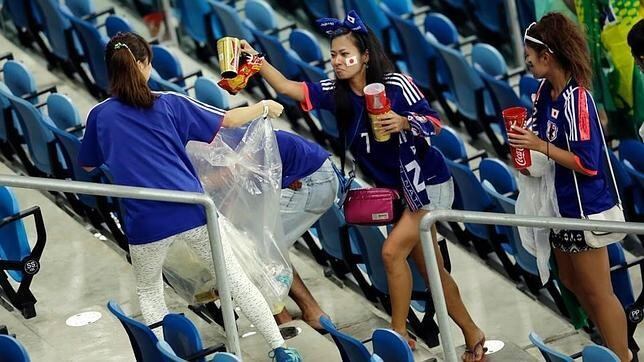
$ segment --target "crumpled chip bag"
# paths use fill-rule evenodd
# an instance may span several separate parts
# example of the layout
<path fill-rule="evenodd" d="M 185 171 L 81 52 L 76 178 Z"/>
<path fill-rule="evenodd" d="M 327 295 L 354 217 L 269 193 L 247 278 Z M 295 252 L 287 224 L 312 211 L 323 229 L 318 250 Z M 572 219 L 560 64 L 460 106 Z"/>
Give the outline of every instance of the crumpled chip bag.
<path fill-rule="evenodd" d="M 218 82 L 218 85 L 232 95 L 236 94 L 245 88 L 250 78 L 260 70 L 264 59 L 264 55 L 251 55 L 246 53 L 242 53 L 242 59 L 240 59 L 240 63 L 236 77 L 228 79 L 223 79 Z"/>

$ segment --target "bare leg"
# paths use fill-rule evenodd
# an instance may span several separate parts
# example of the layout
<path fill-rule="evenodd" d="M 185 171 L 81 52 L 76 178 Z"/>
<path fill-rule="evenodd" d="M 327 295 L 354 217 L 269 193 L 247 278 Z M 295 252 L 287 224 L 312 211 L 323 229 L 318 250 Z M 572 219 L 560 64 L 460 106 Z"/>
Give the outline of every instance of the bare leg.
<path fill-rule="evenodd" d="M 631 355 L 628 348 L 626 318 L 622 306 L 613 291 L 610 275 L 610 270 L 607 249 L 604 247 L 570 255 L 575 274 L 575 278 L 582 293 L 580 297 L 592 312 L 590 312 L 607 347 L 617 354 L 621 361 L 630 362 Z"/>
<path fill-rule="evenodd" d="M 442 255 L 438 244 L 434 242 L 434 247 L 440 268 L 441 283 L 444 291 L 448 312 L 453 321 L 460 327 L 464 336 L 466 346 L 470 352 L 464 355 L 463 359 L 467 361 L 479 361 L 484 355 L 483 345 L 485 341 L 485 334 L 473 321 L 463 302 L 456 282 L 445 268 Z M 411 255 L 414 261 L 420 270 L 423 277 L 427 285 L 429 284 L 428 276 L 426 270 L 426 266 L 422 246 L 419 242 L 412 250 Z M 436 227 L 432 227 L 432 235 L 436 241 L 437 237 Z M 420 238 L 417 226 L 415 229 L 418 234 L 418 238 Z"/>
<path fill-rule="evenodd" d="M 325 315 L 318 303 L 312 295 L 297 272 L 293 269 L 293 283 L 290 290 L 289 295 L 295 302 L 302 311 L 302 319 L 314 329 L 323 329 L 319 322 L 319 318 L 323 315 Z"/>
<path fill-rule="evenodd" d="M 583 291 L 579 286 L 575 279 L 575 273 L 570 253 L 566 253 L 555 248 L 553 248 L 558 270 L 559 278 L 562 284 L 576 296 L 578 301 L 593 323 L 596 323 L 596 319 L 593 314 L 593 311 L 588 304 L 586 299 L 583 295 Z"/>

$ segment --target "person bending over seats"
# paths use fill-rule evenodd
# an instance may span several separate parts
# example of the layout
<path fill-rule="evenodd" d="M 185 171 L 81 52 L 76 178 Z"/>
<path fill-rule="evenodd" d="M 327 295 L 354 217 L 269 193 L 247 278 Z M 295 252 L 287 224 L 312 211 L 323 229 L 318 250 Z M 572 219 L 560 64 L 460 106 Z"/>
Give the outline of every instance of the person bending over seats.
<path fill-rule="evenodd" d="M 282 189 L 280 201 L 280 215 L 284 230 L 284 238 L 279 246 L 285 252 L 331 207 L 337 196 L 340 182 L 335 167 L 329 157 L 329 153 L 319 145 L 309 141 L 295 134 L 279 130 L 275 132 L 282 163 Z M 293 282 L 289 295 L 301 309 L 303 320 L 316 330 L 322 329 L 318 319 L 325 314 L 304 284 L 298 273 L 294 270 Z M 282 312 L 275 316 L 279 324 L 286 323 L 292 319 L 285 307 Z"/>
<path fill-rule="evenodd" d="M 425 275 L 425 264 L 420 242 L 419 227 L 421 218 L 431 210 L 451 207 L 453 199 L 453 182 L 441 154 L 427 144 L 426 137 L 440 129 L 440 120 L 411 78 L 401 74 L 391 72 L 393 68 L 371 30 L 364 25 L 355 11 L 351 11 L 343 22 L 337 19 L 321 19 L 317 22 L 331 38 L 331 56 L 336 78 L 313 83 L 288 80 L 266 61 L 259 72 L 276 91 L 300 102 L 304 110 L 309 111 L 317 107 L 335 112 L 341 132 L 349 148 L 364 172 L 380 186 L 398 189 L 405 197 L 408 206 L 385 241 L 382 252 L 389 285 L 392 304 L 392 329 L 406 337 L 411 347 L 415 347 L 415 341 L 409 337 L 405 326 L 411 298 L 412 280 L 407 258 L 410 254 Z M 463 357 L 466 361 L 477 361 L 483 359 L 485 336 L 471 318 L 462 301 L 456 283 L 445 269 L 441 268 L 440 274 L 450 316 L 459 326 L 464 334 L 467 350 Z M 364 86 L 376 82 L 384 83 L 393 111 L 381 116 L 376 125 L 392 138 L 385 142 L 377 142 L 371 130 L 365 109 Z M 242 41 L 242 52 L 257 53 L 246 41 Z M 402 179 L 415 180 L 417 185 L 403 187 Z M 439 265 L 443 265 L 439 249 L 435 244 Z"/>
<path fill-rule="evenodd" d="M 271 117 L 278 117 L 284 108 L 274 101 L 266 101 L 250 106 L 224 111 L 177 93 L 152 93 L 147 85 L 151 70 L 151 49 L 142 37 L 132 33 L 119 33 L 107 43 L 105 56 L 108 69 L 111 97 L 92 108 L 89 113 L 78 162 L 88 171 L 103 164 L 111 170 L 116 184 L 123 185 L 195 192 L 203 192 L 202 185 L 185 151 L 187 141 L 211 142 L 220 127 L 237 127 L 266 114 Z M 128 199 L 123 199 L 125 214 L 124 227 L 128 238 L 138 297 L 145 322 L 151 324 L 160 321 L 168 312 L 163 293 L 162 266 L 170 245 L 176 240 L 183 239 L 207 263 L 214 274 L 203 206 L 187 204 Z M 225 266 L 231 287 L 231 293 L 237 305 L 270 345 L 272 357 L 278 361 L 302 361 L 297 351 L 286 346 L 266 301 L 241 268 L 226 240 L 222 240 L 226 262 Z"/>
<path fill-rule="evenodd" d="M 591 84 L 591 69 L 589 53 L 581 30 L 571 21 L 559 13 L 551 13 L 529 26 L 525 33 L 525 58 L 528 70 L 537 78 L 543 78 L 535 98 L 530 130 L 515 128 L 516 133 L 508 133 L 510 144 L 515 147 L 526 148 L 545 154 L 555 162 L 554 184 L 559 212 L 562 217 L 581 218 L 583 213 L 593 215 L 610 209 L 618 203 L 613 195 L 611 174 L 604 171 L 603 162 L 604 154 L 602 135 L 594 101 L 588 89 Z M 574 293 L 588 315 L 598 328 L 604 342 L 623 361 L 632 361 L 627 342 L 627 330 L 625 314 L 612 288 L 607 247 L 595 248 L 588 245 L 583 231 L 571 230 L 551 230 L 549 238 L 553 249 L 561 282 Z"/>

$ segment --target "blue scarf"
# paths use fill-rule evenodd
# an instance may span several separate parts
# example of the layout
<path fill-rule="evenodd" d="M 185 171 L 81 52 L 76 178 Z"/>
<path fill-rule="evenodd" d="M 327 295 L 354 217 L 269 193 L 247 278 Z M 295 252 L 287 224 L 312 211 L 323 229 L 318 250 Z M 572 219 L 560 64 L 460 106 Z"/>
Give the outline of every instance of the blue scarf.
<path fill-rule="evenodd" d="M 429 136 L 436 133 L 435 130 L 440 127 L 440 123 L 431 117 L 411 112 L 407 112 L 407 117 L 411 129 L 399 133 L 400 150 L 399 154 L 400 162 L 400 173 L 402 189 L 407 204 L 412 212 L 419 210 L 425 205 L 430 204 L 430 200 L 426 189 L 425 178 L 422 168 L 421 163 L 417 155 L 416 140 L 427 142 Z"/>

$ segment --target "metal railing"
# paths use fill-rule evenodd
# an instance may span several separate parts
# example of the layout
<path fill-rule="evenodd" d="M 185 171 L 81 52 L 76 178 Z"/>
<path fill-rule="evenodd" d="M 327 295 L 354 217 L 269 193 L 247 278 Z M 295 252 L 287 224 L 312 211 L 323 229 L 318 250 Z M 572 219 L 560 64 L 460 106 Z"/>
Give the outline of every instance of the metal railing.
<path fill-rule="evenodd" d="M 81 194 L 116 197 L 146 200 L 163 201 L 191 204 L 197 204 L 205 207 L 207 219 L 207 226 L 214 266 L 217 277 L 218 292 L 220 297 L 224 323 L 227 339 L 227 350 L 241 357 L 241 352 L 231 296 L 226 272 L 222 245 L 217 216 L 217 209 L 212 199 L 203 193 L 187 192 L 159 189 L 112 185 L 84 182 L 20 176 L 0 174 L 0 185 L 10 186 L 14 187 Z"/>
<path fill-rule="evenodd" d="M 438 321 L 442 348 L 447 362 L 458 362 L 450 330 L 450 322 L 440 278 L 439 268 L 430 231 L 433 225 L 439 221 L 461 222 L 475 224 L 498 225 L 534 227 L 617 232 L 635 234 L 644 234 L 644 223 L 604 221 L 598 221 L 582 219 L 562 218 L 535 216 L 453 210 L 436 210 L 424 216 L 420 224 L 420 232 L 430 289 Z"/>

